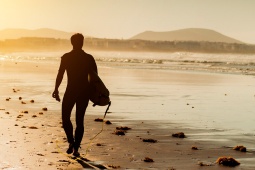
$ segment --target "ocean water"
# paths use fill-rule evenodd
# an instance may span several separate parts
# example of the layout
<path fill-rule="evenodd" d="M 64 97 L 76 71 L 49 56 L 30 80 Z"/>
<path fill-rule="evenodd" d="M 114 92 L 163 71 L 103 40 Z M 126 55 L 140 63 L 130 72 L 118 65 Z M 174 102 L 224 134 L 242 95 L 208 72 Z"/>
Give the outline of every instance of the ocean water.
<path fill-rule="evenodd" d="M 91 53 L 96 59 L 99 69 L 99 74 L 106 85 L 110 89 L 112 104 L 108 117 L 115 116 L 126 119 L 137 120 L 152 120 L 164 122 L 164 129 L 173 124 L 181 124 L 187 128 L 215 129 L 215 134 L 223 132 L 228 135 L 247 136 L 251 137 L 255 135 L 255 77 L 253 76 L 255 71 L 255 55 L 231 54 L 171 53 L 117 52 L 104 52 L 92 51 Z M 48 63 L 49 67 L 56 67 L 55 71 L 48 73 L 38 79 L 34 75 L 34 82 L 28 81 L 17 75 L 16 80 L 13 84 L 26 84 L 27 92 L 36 96 L 44 104 L 57 112 L 60 108 L 60 104 L 53 100 L 49 100 L 54 86 L 56 73 L 58 69 L 60 58 L 63 53 L 59 52 L 55 53 L 24 53 L 0 54 L 0 61 L 10 60 L 20 62 Z M 102 107 L 97 107 L 93 108 L 90 104 L 87 114 L 103 114 L 106 108 Z M 60 88 L 60 95 L 63 95 L 66 83 L 65 79 Z"/>
<path fill-rule="evenodd" d="M 95 57 L 96 61 L 102 65 L 109 65 L 117 67 L 125 67 L 149 69 L 154 69 L 191 70 L 197 70 L 219 72 L 241 73 L 246 74 L 255 74 L 255 54 L 211 54 L 199 53 L 177 52 L 173 53 L 147 52 L 129 52 L 107 51 L 91 51 L 90 53 Z M 0 54 L 0 60 L 30 61 L 31 62 L 52 62 L 50 63 L 58 62 L 63 54 L 63 52 L 40 52 L 36 53 L 30 52 L 19 52 L 21 53 Z"/>

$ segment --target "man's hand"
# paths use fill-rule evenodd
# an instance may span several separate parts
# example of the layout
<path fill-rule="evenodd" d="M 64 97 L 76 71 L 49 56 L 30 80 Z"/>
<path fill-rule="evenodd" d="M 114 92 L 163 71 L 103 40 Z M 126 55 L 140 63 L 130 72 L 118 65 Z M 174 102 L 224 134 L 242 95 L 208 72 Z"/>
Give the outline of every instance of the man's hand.
<path fill-rule="evenodd" d="M 52 97 L 56 99 L 56 100 L 60 102 L 61 100 L 59 96 L 59 94 L 58 90 L 56 90 L 52 93 Z"/>

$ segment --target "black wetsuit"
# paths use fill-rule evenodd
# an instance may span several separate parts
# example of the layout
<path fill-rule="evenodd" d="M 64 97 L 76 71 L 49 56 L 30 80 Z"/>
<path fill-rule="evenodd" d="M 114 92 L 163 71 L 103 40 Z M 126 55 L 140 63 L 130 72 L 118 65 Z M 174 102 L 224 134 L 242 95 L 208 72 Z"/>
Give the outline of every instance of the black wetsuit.
<path fill-rule="evenodd" d="M 63 127 L 65 131 L 69 143 L 74 143 L 74 147 L 77 148 L 79 147 L 83 137 L 84 131 L 84 117 L 86 109 L 88 105 L 89 97 L 89 89 L 88 74 L 91 69 L 97 73 L 97 66 L 93 57 L 82 50 L 81 49 L 77 50 L 72 50 L 71 52 L 67 53 L 62 56 L 59 70 L 59 74 L 63 75 L 66 69 L 68 81 L 62 104 L 62 119 Z M 76 122 L 75 137 L 73 137 L 73 127 L 70 118 L 72 110 L 76 103 Z"/>

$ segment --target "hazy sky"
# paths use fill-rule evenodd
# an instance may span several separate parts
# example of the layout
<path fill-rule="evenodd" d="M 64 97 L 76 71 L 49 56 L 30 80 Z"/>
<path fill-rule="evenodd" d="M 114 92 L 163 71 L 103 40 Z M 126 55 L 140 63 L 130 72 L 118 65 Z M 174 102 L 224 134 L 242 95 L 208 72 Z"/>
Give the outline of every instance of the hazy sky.
<path fill-rule="evenodd" d="M 247 43 L 251 43 L 255 44 L 255 0 L 0 0 L 0 30 L 8 28 L 25 28 L 29 29 L 50 28 L 71 32 L 81 32 L 85 35 L 93 36 L 103 38 L 129 38 L 136 34 L 147 30 L 156 31 L 168 31 L 186 28 L 203 28 L 212 29 L 226 35 L 237 39 Z"/>

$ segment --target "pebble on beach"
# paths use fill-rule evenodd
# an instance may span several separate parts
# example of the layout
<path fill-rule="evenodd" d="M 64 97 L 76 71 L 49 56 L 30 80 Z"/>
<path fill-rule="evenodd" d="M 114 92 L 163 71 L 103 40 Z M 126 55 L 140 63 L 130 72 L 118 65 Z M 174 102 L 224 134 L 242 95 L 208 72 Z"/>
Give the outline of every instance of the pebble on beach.
<path fill-rule="evenodd" d="M 44 111 L 46 111 L 49 110 L 45 107 L 41 109 Z"/>
<path fill-rule="evenodd" d="M 40 115 L 43 115 L 43 112 L 39 112 Z"/>
<path fill-rule="evenodd" d="M 45 156 L 45 155 L 38 153 L 40 154 L 36 154 L 39 156 Z"/>
<path fill-rule="evenodd" d="M 220 165 L 229 166 L 230 167 L 234 167 L 240 165 L 240 163 L 233 158 L 231 157 L 219 157 L 216 162 L 217 163 Z"/>
<path fill-rule="evenodd" d="M 121 166 L 112 165 L 108 165 L 108 167 L 115 169 L 119 169 L 120 167 Z"/>
<path fill-rule="evenodd" d="M 17 118 L 22 118 L 24 116 L 22 115 L 18 115 Z"/>
<path fill-rule="evenodd" d="M 38 129 L 38 128 L 34 126 L 30 126 L 29 129 Z"/>
<path fill-rule="evenodd" d="M 197 150 L 199 149 L 195 146 L 192 146 L 191 149 L 193 150 Z"/>
<path fill-rule="evenodd" d="M 111 124 L 113 124 L 108 120 L 104 123 L 110 125 Z"/>
<path fill-rule="evenodd" d="M 144 162 L 154 162 L 154 160 L 152 158 L 146 157 L 144 158 Z"/>
<path fill-rule="evenodd" d="M 26 102 L 22 101 L 21 100 L 21 104 L 26 104 Z"/>
<path fill-rule="evenodd" d="M 183 138 L 185 138 L 186 137 L 184 133 L 183 132 L 180 132 L 172 134 L 172 137 Z"/>
<path fill-rule="evenodd" d="M 246 149 L 246 147 L 245 147 L 241 145 L 242 146 L 236 146 L 232 149 L 238 151 L 244 152 L 248 151 Z"/>
<path fill-rule="evenodd" d="M 31 104 L 32 103 L 36 102 L 34 100 L 30 100 Z"/>
<path fill-rule="evenodd" d="M 118 131 L 114 131 L 115 136 L 116 135 L 121 136 L 125 135 L 125 132 L 122 130 L 116 130 Z"/>
<path fill-rule="evenodd" d="M 97 118 L 93 121 L 99 122 L 103 122 L 103 119 L 99 118 Z"/>
<path fill-rule="evenodd" d="M 22 97 L 19 97 L 19 100 L 22 100 Z"/>
<path fill-rule="evenodd" d="M 126 130 L 124 131 L 128 130 L 132 129 L 126 126 L 119 126 L 121 127 L 116 127 L 116 130 Z"/>
<path fill-rule="evenodd" d="M 143 142 L 156 143 L 157 141 L 158 140 L 150 139 L 143 139 Z"/>

